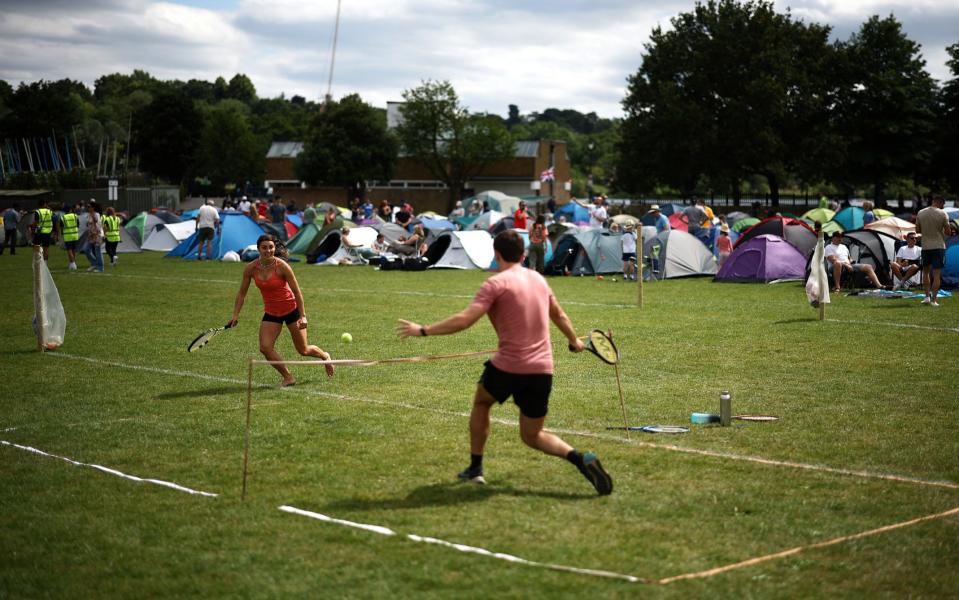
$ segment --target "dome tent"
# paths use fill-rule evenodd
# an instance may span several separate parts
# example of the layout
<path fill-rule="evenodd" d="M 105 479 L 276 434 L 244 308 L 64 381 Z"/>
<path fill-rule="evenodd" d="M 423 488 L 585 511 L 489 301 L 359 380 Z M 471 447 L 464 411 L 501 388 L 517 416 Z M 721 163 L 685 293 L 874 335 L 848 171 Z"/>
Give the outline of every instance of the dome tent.
<path fill-rule="evenodd" d="M 733 251 L 715 276 L 714 281 L 721 282 L 766 282 L 791 279 L 800 280 L 804 278 L 807 259 L 798 249 L 781 238 L 771 234 L 764 234 L 748 240 Z"/>

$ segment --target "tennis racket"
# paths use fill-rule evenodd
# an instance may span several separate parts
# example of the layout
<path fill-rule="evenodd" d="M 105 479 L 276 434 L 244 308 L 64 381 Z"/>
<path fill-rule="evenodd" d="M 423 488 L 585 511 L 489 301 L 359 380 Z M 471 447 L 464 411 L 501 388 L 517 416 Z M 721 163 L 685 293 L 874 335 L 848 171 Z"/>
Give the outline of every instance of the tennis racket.
<path fill-rule="evenodd" d="M 601 330 L 593 329 L 586 338 L 585 349 L 593 353 L 603 361 L 608 364 L 614 365 L 619 362 L 619 352 L 609 335 Z"/>
<path fill-rule="evenodd" d="M 672 434 L 687 433 L 691 430 L 688 427 L 667 425 L 647 425 L 643 426 L 630 426 L 627 430 L 634 431 L 640 431 L 648 433 L 663 433 Z M 608 426 L 606 430 L 623 430 L 627 428 L 622 426 Z"/>
<path fill-rule="evenodd" d="M 213 337 L 222 332 L 235 326 L 236 322 L 230 322 L 223 326 L 209 329 L 197 336 L 188 346 L 188 352 L 194 352 L 198 350 L 208 343 Z"/>

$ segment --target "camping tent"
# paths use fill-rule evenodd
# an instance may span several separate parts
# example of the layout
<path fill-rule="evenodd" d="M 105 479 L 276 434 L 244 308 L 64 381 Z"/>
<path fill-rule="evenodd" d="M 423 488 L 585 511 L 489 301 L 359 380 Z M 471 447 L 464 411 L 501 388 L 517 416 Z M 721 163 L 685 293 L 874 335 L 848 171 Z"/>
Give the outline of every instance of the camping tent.
<path fill-rule="evenodd" d="M 891 263 L 895 256 L 896 248 L 896 238 L 881 232 L 867 229 L 854 230 L 843 233 L 842 243 L 849 249 L 851 262 L 855 264 L 867 264 L 872 265 L 879 280 L 884 284 L 891 284 Z M 858 272 L 854 274 L 856 286 L 864 286 L 866 282 L 865 275 Z"/>
<path fill-rule="evenodd" d="M 320 231 L 320 227 L 314 223 L 308 223 L 303 226 L 296 234 L 288 240 L 287 245 L 288 252 L 291 254 L 306 254 L 310 246 Z"/>
<path fill-rule="evenodd" d="M 482 207 L 485 201 L 487 209 L 512 214 L 517 210 L 521 198 L 508 195 L 502 192 L 492 190 L 482 192 L 476 195 L 463 200 L 463 206 L 468 208 L 472 204 L 476 203 Z"/>
<path fill-rule="evenodd" d="M 844 231 L 856 230 L 862 228 L 864 224 L 863 216 L 865 211 L 859 207 L 849 206 L 837 212 L 833 218 L 834 221 L 841 225 Z"/>
<path fill-rule="evenodd" d="M 865 229 L 883 232 L 899 240 L 905 240 L 906 234 L 910 232 L 916 232 L 916 224 L 894 217 L 886 217 L 865 225 Z"/>
<path fill-rule="evenodd" d="M 651 276 L 656 279 L 661 279 L 694 276 L 715 275 L 717 271 L 717 264 L 714 257 L 702 242 L 694 236 L 686 232 L 672 230 L 660 233 L 644 242 L 644 255 L 652 265 Z"/>
<path fill-rule="evenodd" d="M 738 219 L 735 223 L 730 226 L 731 230 L 741 233 L 756 224 L 760 222 L 760 219 L 748 216 L 743 218 Z"/>
<path fill-rule="evenodd" d="M 117 248 L 117 253 L 137 253 L 141 252 L 140 246 L 135 240 L 132 234 L 125 227 L 120 227 L 120 242 Z M 84 252 L 88 246 L 87 239 L 88 235 L 86 229 L 87 222 L 89 213 L 84 212 L 78 215 L 78 226 L 80 235 L 77 246 L 78 252 Z M 105 242 L 100 245 L 105 247 Z"/>
<path fill-rule="evenodd" d="M 130 232 L 134 240 L 142 247 L 143 243 L 155 232 L 158 226 L 165 224 L 165 222 L 157 216 L 144 211 L 128 221 L 124 227 Z"/>
<path fill-rule="evenodd" d="M 185 219 L 178 215 L 170 211 L 166 210 L 159 210 L 153 214 L 164 222 L 168 224 L 177 223 L 184 221 Z"/>
<path fill-rule="evenodd" d="M 214 257 L 220 259 L 228 250 L 240 253 L 248 246 L 256 244 L 256 240 L 263 234 L 263 230 L 249 217 L 241 213 L 220 213 L 220 230 L 215 236 L 212 244 Z M 198 247 L 196 232 L 194 233 L 166 255 L 166 257 L 180 257 L 190 259 L 196 259 Z"/>
<path fill-rule="evenodd" d="M 622 228 L 629 226 L 635 227 L 640 224 L 640 219 L 630 214 L 623 213 L 611 217 L 611 221 L 618 224 Z"/>
<path fill-rule="evenodd" d="M 726 215 L 726 221 L 730 228 L 734 227 L 736 223 L 740 221 L 745 219 L 752 218 L 749 214 L 741 211 L 734 211 Z"/>
<path fill-rule="evenodd" d="M 792 244 L 802 252 L 805 257 L 811 256 L 815 248 L 817 238 L 815 232 L 807 223 L 794 218 L 778 216 L 767 218 L 743 231 L 736 243 L 737 248 L 750 239 L 759 235 L 770 234 L 776 235 Z"/>
<path fill-rule="evenodd" d="M 506 217 L 506 214 L 495 210 L 491 210 L 481 214 L 477 219 L 473 221 L 467 229 L 470 230 L 484 230 L 488 231 L 499 221 Z"/>
<path fill-rule="evenodd" d="M 478 269 L 488 269 L 493 261 L 494 255 L 492 238 L 487 231 L 446 231 L 440 234 L 427 250 L 425 256 L 431 268 Z"/>
<path fill-rule="evenodd" d="M 360 251 L 364 249 L 370 250 L 378 232 L 372 227 L 363 226 L 350 229 L 348 237 L 351 245 L 347 247 L 342 244 L 342 235 L 340 230 L 330 230 L 307 256 L 307 262 L 326 265 L 355 264 L 366 264 L 359 260 L 361 258 Z"/>
<path fill-rule="evenodd" d="M 713 280 L 720 282 L 768 282 L 776 280 L 790 279 L 803 280 L 808 259 L 795 247 L 776 235 L 764 234 L 752 238 L 736 248 L 726 260 Z"/>
<path fill-rule="evenodd" d="M 959 288 L 959 237 L 954 236 L 947 238 L 946 259 L 945 266 L 941 273 L 942 287 L 953 288 Z"/>
<path fill-rule="evenodd" d="M 554 220 L 558 222 L 562 219 L 568 223 L 587 223 L 589 220 L 589 208 L 575 200 L 571 200 L 557 208 L 554 214 Z"/>
<path fill-rule="evenodd" d="M 196 223 L 191 221 L 185 221 L 174 223 L 164 223 L 158 226 L 142 245 L 140 249 L 144 250 L 169 252 L 174 249 L 179 243 L 188 238 L 196 231 Z"/>
<path fill-rule="evenodd" d="M 553 251 L 552 261 L 546 261 L 546 272 L 552 274 L 563 274 L 567 272 L 580 275 L 615 273 L 622 271 L 622 234 L 594 228 L 566 234 L 558 240 Z"/>
<path fill-rule="evenodd" d="M 401 237 L 406 237 L 410 235 L 410 232 L 403 227 L 394 223 L 381 222 L 371 226 L 384 236 L 385 240 L 389 243 L 397 243 Z"/>
<path fill-rule="evenodd" d="M 836 213 L 828 208 L 817 207 L 805 212 L 800 218 L 812 226 L 818 220 L 822 225 L 832 220 Z"/>

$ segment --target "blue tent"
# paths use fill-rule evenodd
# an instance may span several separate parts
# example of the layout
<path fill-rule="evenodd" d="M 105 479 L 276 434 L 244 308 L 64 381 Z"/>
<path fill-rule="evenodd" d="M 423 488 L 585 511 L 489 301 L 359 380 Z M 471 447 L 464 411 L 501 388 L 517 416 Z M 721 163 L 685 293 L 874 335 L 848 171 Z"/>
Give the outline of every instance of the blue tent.
<path fill-rule="evenodd" d="M 547 238 L 546 243 L 544 261 L 544 266 L 549 264 L 553 257 L 553 249 L 552 244 Z M 524 249 L 528 249 L 529 245 L 529 232 L 522 230 L 515 230 L 523 240 L 524 244 Z M 495 257 L 490 266 L 491 271 L 497 269 L 497 263 Z M 528 266 L 528 260 L 524 259 L 523 264 Z"/>
<path fill-rule="evenodd" d="M 220 230 L 213 240 L 213 253 L 215 258 L 220 259 L 228 251 L 242 252 L 247 246 L 254 245 L 259 236 L 263 234 L 263 230 L 249 217 L 240 213 L 220 213 Z M 165 256 L 167 257 L 180 257 L 194 260 L 197 256 L 197 234 L 195 233 L 188 238 L 184 240 Z"/>
<path fill-rule="evenodd" d="M 669 215 L 681 213 L 684 208 L 682 205 L 673 203 L 665 203 L 663 204 L 659 204 L 661 214 L 668 217 Z M 651 212 L 647 212 L 640 218 L 641 224 L 649 226 L 655 226 L 655 218 Z"/>
<path fill-rule="evenodd" d="M 864 224 L 864 212 L 863 208 L 850 206 L 841 210 L 835 214 L 832 220 L 840 224 L 845 232 L 863 228 Z"/>
<path fill-rule="evenodd" d="M 946 261 L 945 266 L 941 272 L 942 286 L 950 288 L 959 288 L 959 237 L 954 236 L 947 238 Z"/>
<path fill-rule="evenodd" d="M 588 207 L 580 204 L 575 201 L 571 201 L 557 208 L 554 214 L 554 220 L 559 221 L 561 216 L 565 217 L 565 221 L 571 223 L 581 223 L 588 222 L 590 217 Z"/>
<path fill-rule="evenodd" d="M 299 214 L 289 214 L 289 212 L 286 216 L 286 220 L 290 222 L 298 228 L 298 229 L 302 227 L 303 223 L 302 218 Z"/>
<path fill-rule="evenodd" d="M 430 219 L 432 218 L 422 218 L 418 220 L 426 230 L 438 233 L 444 230 L 455 230 L 456 226 L 449 220 L 442 218 Z"/>

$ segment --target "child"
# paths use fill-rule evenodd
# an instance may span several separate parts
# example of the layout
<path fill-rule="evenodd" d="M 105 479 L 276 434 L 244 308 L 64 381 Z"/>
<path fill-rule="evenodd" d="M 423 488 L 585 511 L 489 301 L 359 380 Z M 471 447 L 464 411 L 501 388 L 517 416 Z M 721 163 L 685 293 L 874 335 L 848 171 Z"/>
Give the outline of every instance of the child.
<path fill-rule="evenodd" d="M 719 254 L 719 266 L 721 267 L 733 250 L 733 246 L 729 236 L 729 229 L 728 225 L 724 224 L 720 226 L 720 233 L 717 242 L 717 246 Z"/>
<path fill-rule="evenodd" d="M 623 272 L 623 277 L 625 281 L 636 280 L 636 260 L 637 238 L 634 228 L 628 225 L 622 235 L 622 250 Z"/>

